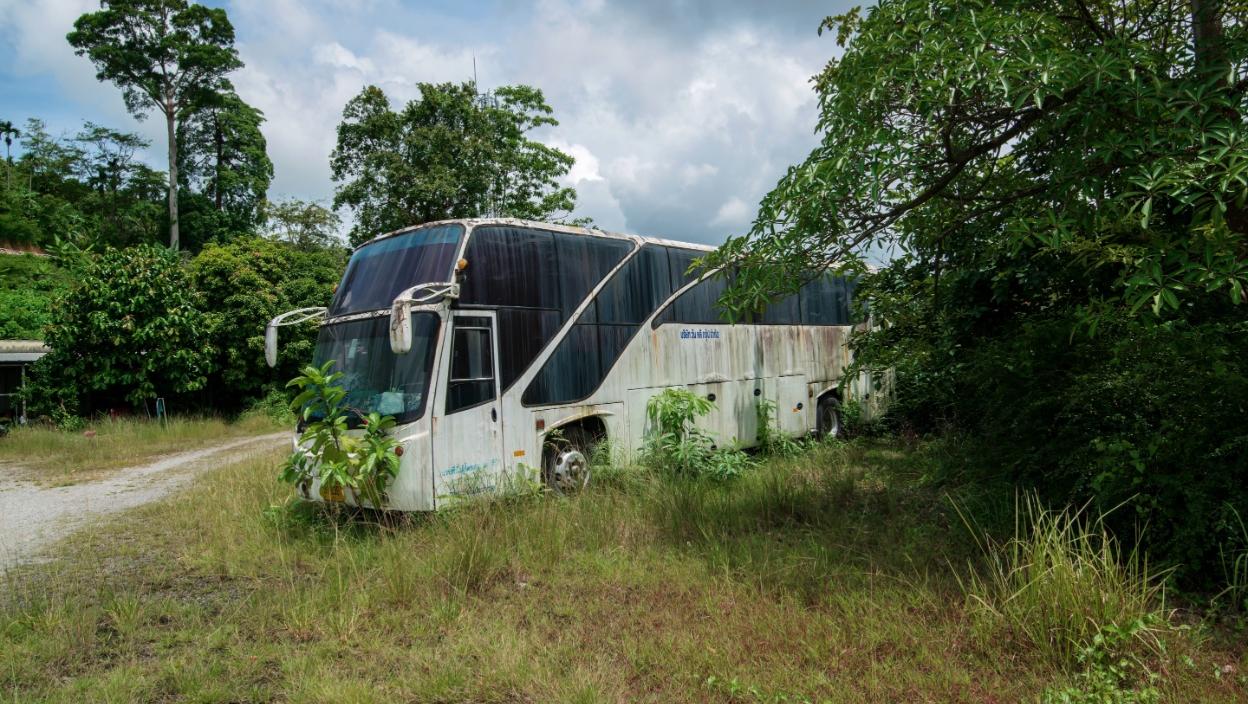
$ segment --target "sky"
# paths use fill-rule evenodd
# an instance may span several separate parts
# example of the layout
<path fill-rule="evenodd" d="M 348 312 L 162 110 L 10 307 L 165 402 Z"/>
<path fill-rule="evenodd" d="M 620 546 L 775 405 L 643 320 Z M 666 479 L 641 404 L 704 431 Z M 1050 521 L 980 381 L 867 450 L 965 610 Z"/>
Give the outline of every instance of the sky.
<path fill-rule="evenodd" d="M 426 0 L 217 0 L 207 3 L 225 8 L 236 30 L 238 51 L 246 67 L 230 76 L 240 96 L 267 115 L 263 130 L 276 171 L 269 198 L 295 197 L 329 204 L 335 191 L 328 164 L 343 106 L 367 84 L 379 85 L 396 106 L 418 96 L 417 83 L 471 80 L 474 60 L 481 89 L 523 83 L 542 89 L 560 124 L 534 133 L 535 138 L 570 153 L 577 161 L 565 181 L 579 191 L 575 216 L 587 216 L 604 229 L 713 244 L 749 229 L 761 197 L 816 145 L 817 106 L 810 80 L 838 50 L 832 36 L 816 34 L 821 18 L 843 11 L 851 2 L 715 0 L 536 0 L 529 2 Z M 76 56 L 64 38 L 76 17 L 99 6 L 94 0 L 0 0 L 0 119 L 42 118 L 53 134 L 73 134 L 86 120 L 139 133 L 152 140 L 144 159 L 164 170 L 164 131 L 158 115 L 139 122 L 126 112 L 119 89 L 96 80 L 89 60 Z"/>

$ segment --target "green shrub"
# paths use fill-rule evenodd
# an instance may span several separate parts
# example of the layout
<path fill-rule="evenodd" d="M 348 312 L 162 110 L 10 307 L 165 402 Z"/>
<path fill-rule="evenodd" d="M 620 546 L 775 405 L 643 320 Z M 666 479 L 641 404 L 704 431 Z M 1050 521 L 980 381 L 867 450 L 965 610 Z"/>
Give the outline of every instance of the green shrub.
<path fill-rule="evenodd" d="M 1070 686 L 1046 690 L 1042 698 L 1042 704 L 1154 704 L 1160 701 L 1161 694 L 1156 685 L 1161 677 L 1150 670 L 1145 662 L 1131 653 L 1133 642 L 1143 633 L 1147 632 L 1152 624 L 1141 618 L 1121 627 L 1113 625 L 1107 627 L 1079 650 L 1077 658 L 1082 668 Z"/>
<path fill-rule="evenodd" d="M 52 351 L 33 365 L 33 381 L 27 392 L 34 413 L 50 413 L 55 409 L 70 413 L 85 413 L 120 406 L 141 407 L 155 397 L 165 397 L 176 403 L 205 387 L 211 364 L 211 347 L 201 301 L 174 252 L 158 246 L 144 245 L 119 250 L 109 249 L 97 257 L 85 259 L 75 273 L 76 284 L 56 298 L 57 319 L 47 328 L 46 342 Z"/>
<path fill-rule="evenodd" d="M 752 460 L 739 449 L 731 447 L 717 447 L 714 437 L 696 426 L 697 419 L 706 416 L 714 407 L 713 402 L 687 389 L 667 389 L 651 398 L 646 405 L 650 427 L 642 452 L 642 463 L 671 474 L 688 477 L 706 477 L 721 480 L 734 478 L 753 465 Z"/>
<path fill-rule="evenodd" d="M 203 297 L 208 315 L 208 332 L 214 344 L 213 369 L 208 387 L 215 407 L 230 410 L 245 408 L 248 402 L 264 398 L 275 391 L 312 359 L 317 327 L 313 324 L 282 328 L 277 368 L 269 368 L 264 359 L 264 336 L 266 323 L 276 315 L 295 308 L 327 305 L 341 273 L 344 260 L 343 251 L 331 249 L 304 251 L 289 245 L 251 237 L 241 237 L 227 244 L 209 244 L 189 264 L 191 279 Z"/>
<path fill-rule="evenodd" d="M 290 406 L 307 424 L 297 448 L 282 467 L 280 477 L 282 481 L 308 489 L 313 478 L 318 481 L 322 492 L 340 488 L 349 492 L 356 505 L 363 505 L 363 500 L 376 509 L 385 505 L 387 487 L 399 471 L 399 458 L 395 451 L 398 442 L 386 432 L 396 425 L 393 417 L 371 413 L 363 419 L 363 436 L 347 434 L 350 409 L 346 403 L 346 390 L 337 383 L 343 373 L 329 371 L 334 363 L 330 360 L 321 367 L 309 366 L 288 385 L 300 390 Z"/>

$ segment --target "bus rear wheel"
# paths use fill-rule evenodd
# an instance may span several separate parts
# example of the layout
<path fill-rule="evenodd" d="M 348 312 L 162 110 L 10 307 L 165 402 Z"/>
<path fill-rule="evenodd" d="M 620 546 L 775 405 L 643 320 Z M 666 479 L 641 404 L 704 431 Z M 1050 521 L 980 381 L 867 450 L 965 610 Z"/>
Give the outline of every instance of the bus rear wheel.
<path fill-rule="evenodd" d="M 600 439 L 587 429 L 579 426 L 572 426 L 547 440 L 543 453 L 542 475 L 544 484 L 556 493 L 570 493 L 579 491 L 589 484 L 591 473 L 590 458 L 596 445 Z"/>
<path fill-rule="evenodd" d="M 845 432 L 842 420 L 840 403 L 835 397 L 827 396 L 820 400 L 817 409 L 817 431 L 819 439 L 840 439 L 844 437 Z"/>

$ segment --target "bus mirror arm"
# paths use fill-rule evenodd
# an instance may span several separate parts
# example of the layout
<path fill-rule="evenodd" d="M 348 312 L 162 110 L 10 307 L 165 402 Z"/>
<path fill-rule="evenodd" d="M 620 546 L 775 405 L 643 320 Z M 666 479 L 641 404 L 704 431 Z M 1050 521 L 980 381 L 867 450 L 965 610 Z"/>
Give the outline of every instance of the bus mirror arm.
<path fill-rule="evenodd" d="M 412 306 L 432 302 L 436 299 L 456 299 L 459 295 L 459 284 L 448 282 L 419 284 L 400 293 L 393 301 L 390 317 L 390 339 L 391 349 L 394 354 L 407 354 L 412 348 Z"/>
<path fill-rule="evenodd" d="M 309 307 L 289 311 L 279 315 L 270 320 L 266 326 L 264 347 L 265 360 L 269 367 L 275 367 L 277 362 L 278 340 L 277 328 L 281 326 L 292 325 L 323 319 L 327 311 L 326 307 Z"/>

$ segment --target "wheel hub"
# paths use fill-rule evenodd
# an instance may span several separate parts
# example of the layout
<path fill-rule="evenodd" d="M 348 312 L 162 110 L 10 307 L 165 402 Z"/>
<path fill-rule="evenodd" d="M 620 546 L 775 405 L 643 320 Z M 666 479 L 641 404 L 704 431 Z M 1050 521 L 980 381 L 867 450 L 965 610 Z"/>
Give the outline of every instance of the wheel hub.
<path fill-rule="evenodd" d="M 562 491 L 574 490 L 583 486 L 587 480 L 588 470 L 588 463 L 584 455 L 576 449 L 567 449 L 556 455 L 553 468 L 553 476 L 555 485 Z"/>

